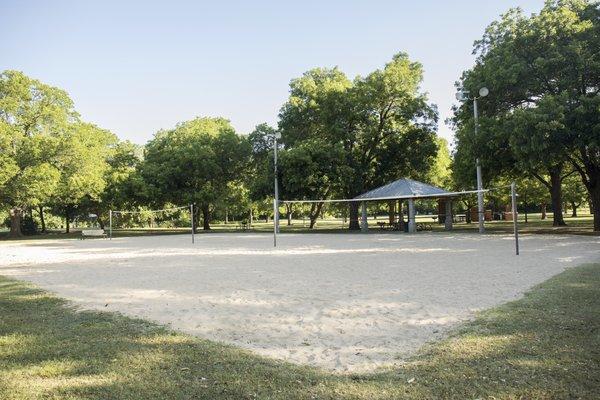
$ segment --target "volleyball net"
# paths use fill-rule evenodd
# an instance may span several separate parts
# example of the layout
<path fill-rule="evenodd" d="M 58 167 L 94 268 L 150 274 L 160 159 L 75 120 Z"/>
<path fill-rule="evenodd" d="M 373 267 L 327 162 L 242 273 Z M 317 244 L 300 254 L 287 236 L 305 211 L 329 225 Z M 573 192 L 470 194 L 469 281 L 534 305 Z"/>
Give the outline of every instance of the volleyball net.
<path fill-rule="evenodd" d="M 113 230 L 141 230 L 153 232 L 158 231 L 167 232 L 190 231 L 192 244 L 194 241 L 194 212 L 195 214 L 194 205 L 192 204 L 185 206 L 177 206 L 160 209 L 150 209 L 142 208 L 135 210 L 109 210 L 109 240 L 113 238 Z"/>

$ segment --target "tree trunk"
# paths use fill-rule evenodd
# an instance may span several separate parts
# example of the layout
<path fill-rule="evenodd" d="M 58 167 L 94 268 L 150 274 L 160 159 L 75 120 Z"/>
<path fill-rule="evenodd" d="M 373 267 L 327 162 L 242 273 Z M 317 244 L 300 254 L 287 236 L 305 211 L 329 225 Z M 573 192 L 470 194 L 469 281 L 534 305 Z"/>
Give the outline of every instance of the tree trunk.
<path fill-rule="evenodd" d="M 286 203 L 286 207 L 287 219 L 287 225 L 290 226 L 292 225 L 292 204 L 288 203 Z"/>
<path fill-rule="evenodd" d="M 41 204 L 39 207 L 39 214 L 41 226 L 41 233 L 46 233 L 46 227 L 45 223 L 43 206 Z"/>
<path fill-rule="evenodd" d="M 228 210 L 225 210 L 225 224 L 228 224 L 229 220 L 228 222 Z"/>
<path fill-rule="evenodd" d="M 574 218 L 577 217 L 577 208 L 578 206 L 573 202 L 571 202 L 572 212 L 571 218 L 572 217 Z"/>
<path fill-rule="evenodd" d="M 194 229 L 194 233 L 197 233 L 199 229 L 200 219 L 200 214 L 199 210 L 196 209 L 196 206 L 194 206 L 194 214 L 193 219 Z"/>
<path fill-rule="evenodd" d="M 66 233 L 70 233 L 70 217 L 68 209 L 65 213 L 66 232 Z"/>
<path fill-rule="evenodd" d="M 310 215 L 309 214 L 310 222 L 309 229 L 313 229 L 318 217 L 320 216 L 322 208 L 324 204 L 325 203 L 319 202 L 321 203 L 312 203 Z"/>
<path fill-rule="evenodd" d="M 553 214 L 553 226 L 565 226 L 566 224 L 563 217 L 563 212 L 562 208 L 563 204 L 562 199 L 562 181 L 561 176 L 562 168 L 558 168 L 549 169 L 550 177 L 550 191 L 552 204 Z"/>
<path fill-rule="evenodd" d="M 388 202 L 388 206 L 389 222 L 390 224 L 394 224 L 395 223 L 396 215 L 396 201 L 390 201 L 392 202 Z"/>
<path fill-rule="evenodd" d="M 203 229 L 206 230 L 210 230 L 210 212 L 209 207 L 208 205 L 204 205 L 202 208 L 203 222 Z"/>
<path fill-rule="evenodd" d="M 95 210 L 97 217 L 97 219 L 100 229 L 105 229 L 105 225 L 103 220 L 101 216 L 102 215 L 100 211 L 99 210 Z"/>
<path fill-rule="evenodd" d="M 360 230 L 359 217 L 359 204 L 360 203 L 352 201 L 354 202 L 349 202 L 349 230 Z"/>
<path fill-rule="evenodd" d="M 21 216 L 22 210 L 18 208 L 14 208 L 10 210 L 10 219 L 11 223 L 9 237 L 14 238 L 24 236 L 22 235 L 21 226 Z"/>
<path fill-rule="evenodd" d="M 590 208 L 592 208 L 594 212 L 593 214 L 594 226 L 594 231 L 596 232 L 600 231 L 600 176 L 599 174 L 597 181 L 590 185 L 589 187 L 591 203 Z"/>
<path fill-rule="evenodd" d="M 470 224 L 472 223 L 471 217 L 471 213 L 470 211 L 472 207 L 470 203 L 471 202 L 463 202 L 466 208 L 465 215 L 465 223 Z"/>
<path fill-rule="evenodd" d="M 253 211 L 251 208 L 249 211 L 249 223 L 251 227 L 253 223 Z"/>
<path fill-rule="evenodd" d="M 546 204 L 542 204 L 541 207 L 541 219 L 544 220 L 547 218 L 546 211 L 546 206 L 547 208 Z"/>

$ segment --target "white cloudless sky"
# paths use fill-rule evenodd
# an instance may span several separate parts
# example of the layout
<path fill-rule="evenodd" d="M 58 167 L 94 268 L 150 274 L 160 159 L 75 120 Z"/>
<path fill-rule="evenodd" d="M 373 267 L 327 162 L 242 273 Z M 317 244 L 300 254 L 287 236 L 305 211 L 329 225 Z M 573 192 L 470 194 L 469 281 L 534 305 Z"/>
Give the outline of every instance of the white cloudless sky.
<path fill-rule="evenodd" d="M 120 137 L 143 145 L 158 130 L 198 116 L 222 116 L 229 119 L 239 133 L 248 133 L 261 121 L 276 125 L 278 112 L 288 95 L 289 81 L 311 68 L 339 66 L 350 78 L 381 68 L 397 52 L 407 52 L 411 59 L 422 63 L 425 71 L 422 89 L 428 93 L 430 101 L 438 106 L 440 115 L 439 134 L 451 141 L 453 133 L 444 123 L 454 102 L 454 83 L 463 71 L 473 64 L 472 45 L 482 34 L 486 26 L 510 8 L 519 6 L 528 13 L 540 11 L 544 0 L 368 1 L 178 1 L 34 1 L 0 0 L 0 70 L 15 69 L 67 91 L 84 119 L 116 133 Z"/>

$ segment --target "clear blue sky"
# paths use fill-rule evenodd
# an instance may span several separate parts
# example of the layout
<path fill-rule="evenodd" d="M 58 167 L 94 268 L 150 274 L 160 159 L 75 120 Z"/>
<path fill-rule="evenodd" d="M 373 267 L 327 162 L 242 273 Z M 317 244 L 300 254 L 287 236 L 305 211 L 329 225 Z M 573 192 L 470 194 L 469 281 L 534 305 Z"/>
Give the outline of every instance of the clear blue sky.
<path fill-rule="evenodd" d="M 473 41 L 481 37 L 485 27 L 510 7 L 521 6 L 527 13 L 540 11 L 544 0 L 384 1 L 194 1 L 40 1 L 0 0 L 0 69 L 15 69 L 68 91 L 84 119 L 111 130 L 122 138 L 144 144 L 159 128 L 170 128 L 178 122 L 198 116 L 222 116 L 228 118 L 239 132 L 248 133 L 257 124 L 263 122 L 276 123 L 278 110 L 287 97 L 289 81 L 311 68 L 338 66 L 351 77 L 382 67 L 396 52 L 403 51 L 424 65 L 425 73 L 423 88 L 440 110 L 440 135 L 451 140 L 452 132 L 444 123 L 454 101 L 454 81 L 474 62 L 471 53 Z"/>

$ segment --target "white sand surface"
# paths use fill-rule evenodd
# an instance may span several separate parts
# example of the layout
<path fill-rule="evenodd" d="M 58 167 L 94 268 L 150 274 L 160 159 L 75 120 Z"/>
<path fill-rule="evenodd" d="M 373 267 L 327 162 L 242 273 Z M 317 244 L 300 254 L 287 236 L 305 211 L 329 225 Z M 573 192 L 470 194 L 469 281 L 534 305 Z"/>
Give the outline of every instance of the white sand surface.
<path fill-rule="evenodd" d="M 517 298 L 527 289 L 570 267 L 600 259 L 600 237 L 535 235 L 521 237 L 522 256 L 514 256 L 514 244 L 510 236 L 495 235 L 422 233 L 416 234 L 280 234 L 277 249 L 272 248 L 272 235 L 251 233 L 229 234 L 198 234 L 194 245 L 186 235 L 86 240 L 29 241 L 0 243 L 0 274 L 30 281 L 74 302 L 83 308 L 114 311 L 159 322 L 191 334 L 244 347 L 263 355 L 340 371 L 362 371 L 396 363 L 426 342 L 440 337 L 457 323 L 473 317 L 473 312 Z"/>

